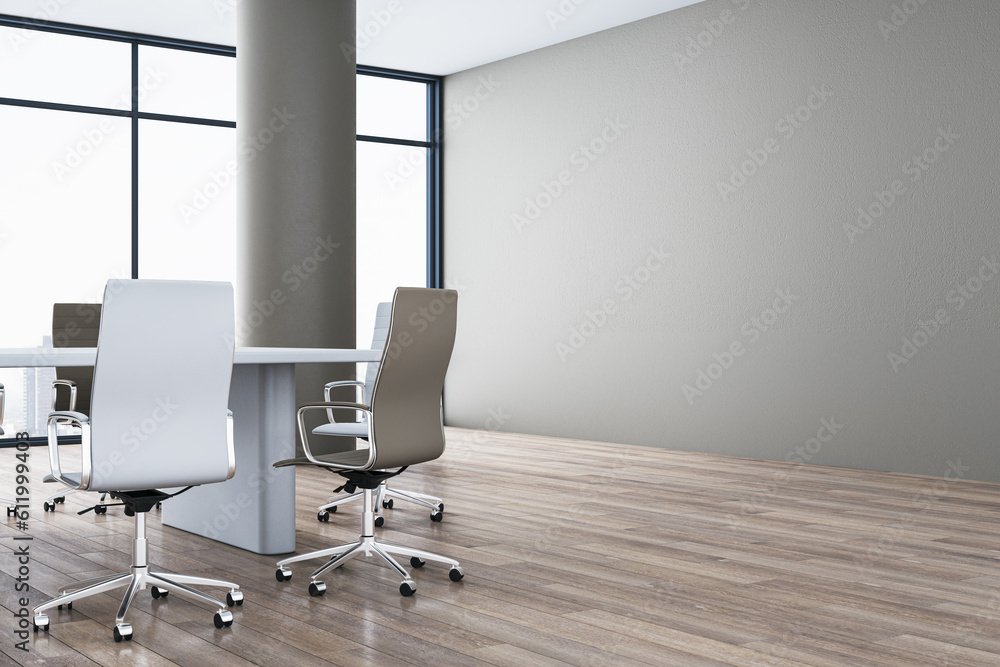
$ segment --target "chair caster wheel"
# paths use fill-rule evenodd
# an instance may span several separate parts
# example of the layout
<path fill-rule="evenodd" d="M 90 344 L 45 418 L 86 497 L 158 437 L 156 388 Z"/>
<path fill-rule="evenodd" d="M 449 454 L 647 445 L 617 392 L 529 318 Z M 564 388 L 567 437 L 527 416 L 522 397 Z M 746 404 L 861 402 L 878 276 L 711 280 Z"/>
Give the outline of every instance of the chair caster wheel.
<path fill-rule="evenodd" d="M 430 519 L 435 522 L 441 522 L 443 519 L 443 513 L 440 511 L 435 511 L 430 514 Z"/>
<path fill-rule="evenodd" d="M 162 509 L 162 502 L 157 502 L 156 507 L 157 511 L 158 510 Z"/>
<path fill-rule="evenodd" d="M 54 499 L 53 502 L 59 504 L 64 504 L 65 502 L 65 497 L 61 496 Z"/>
<path fill-rule="evenodd" d="M 411 581 L 405 581 L 399 586 L 399 591 L 402 596 L 407 597 L 411 596 L 415 593 L 416 589 L 415 583 Z"/>
<path fill-rule="evenodd" d="M 318 597 L 324 595 L 326 591 L 326 583 L 319 581 L 315 581 L 310 584 L 308 590 L 310 597 Z"/>
<path fill-rule="evenodd" d="M 242 591 L 237 590 L 227 593 L 226 598 L 227 606 L 231 607 L 236 606 L 242 606 L 244 602 L 244 596 Z"/>
<path fill-rule="evenodd" d="M 426 562 L 415 556 L 410 558 L 410 563 L 411 567 L 415 568 L 419 568 L 424 566 Z"/>
<path fill-rule="evenodd" d="M 381 503 L 382 508 L 387 509 L 392 509 L 394 504 L 394 503 L 393 499 L 389 498 L 391 499 L 383 500 Z"/>
<path fill-rule="evenodd" d="M 72 610 L 73 606 L 73 602 L 69 602 L 66 606 L 68 610 Z M 60 604 L 59 606 L 58 604 L 58 609 L 61 610 L 63 609 L 64 605 Z"/>
<path fill-rule="evenodd" d="M 330 517 L 330 513 L 327 511 L 319 511 L 317 514 L 317 520 L 321 522 L 329 522 Z"/>
<path fill-rule="evenodd" d="M 449 570 L 449 577 L 453 582 L 457 582 L 463 579 L 465 573 L 460 569 L 462 568 L 454 567 Z"/>
<path fill-rule="evenodd" d="M 220 610 L 214 614 L 214 623 L 216 628 L 230 627 L 233 623 L 233 613 L 227 610 Z"/>
<path fill-rule="evenodd" d="M 444 503 L 442 502 L 437 504 L 437 509 L 439 512 L 443 512 L 444 510 Z"/>
<path fill-rule="evenodd" d="M 377 516 L 374 521 L 374 526 L 378 528 L 379 528 L 383 526 L 385 522 L 384 517 L 381 516 Z"/>
<path fill-rule="evenodd" d="M 44 614 L 36 614 L 33 619 L 33 628 L 36 633 L 40 631 L 47 632 L 49 629 L 49 624 L 50 624 L 48 616 Z"/>
<path fill-rule="evenodd" d="M 155 586 L 151 587 L 151 595 L 153 599 L 165 598 L 169 593 L 169 591 L 165 589 L 161 589 Z"/>
<path fill-rule="evenodd" d="M 94 510 L 96 514 L 101 515 L 105 515 L 107 512 L 107 506 L 105 505 L 97 505 Z"/>
<path fill-rule="evenodd" d="M 279 567 L 275 573 L 275 577 L 278 582 L 283 582 L 292 579 L 292 571 L 288 568 Z"/>
<path fill-rule="evenodd" d="M 43 505 L 43 511 L 48 512 L 54 512 L 55 510 L 55 504 L 44 500 Z"/>
<path fill-rule="evenodd" d="M 124 640 L 129 641 L 133 640 L 133 633 L 132 626 L 128 623 L 120 623 L 115 626 L 114 631 L 114 638 L 115 642 L 120 642 Z"/>

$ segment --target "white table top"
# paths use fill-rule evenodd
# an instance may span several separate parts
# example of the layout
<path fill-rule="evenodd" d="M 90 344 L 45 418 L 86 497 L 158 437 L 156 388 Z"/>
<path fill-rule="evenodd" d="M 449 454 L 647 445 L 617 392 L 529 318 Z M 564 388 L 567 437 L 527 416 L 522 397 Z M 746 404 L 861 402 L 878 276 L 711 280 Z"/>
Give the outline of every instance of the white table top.
<path fill-rule="evenodd" d="M 239 364 L 351 363 L 380 361 L 382 350 L 360 349 L 306 348 L 236 347 L 234 363 Z M 96 358 L 96 348 L 0 348 L 0 368 L 93 366 Z"/>

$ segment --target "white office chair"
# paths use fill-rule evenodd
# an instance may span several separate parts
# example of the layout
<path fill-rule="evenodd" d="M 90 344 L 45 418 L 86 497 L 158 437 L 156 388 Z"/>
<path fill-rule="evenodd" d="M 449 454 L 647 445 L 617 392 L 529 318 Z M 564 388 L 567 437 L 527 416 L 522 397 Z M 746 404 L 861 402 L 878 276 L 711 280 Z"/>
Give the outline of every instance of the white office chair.
<path fill-rule="evenodd" d="M 382 482 L 401 473 L 408 466 L 433 460 L 441 456 L 445 447 L 441 408 L 443 384 L 455 341 L 457 293 L 453 290 L 400 287 L 395 294 L 386 347 L 371 391 L 371 403 L 323 402 L 303 405 L 298 410 L 298 424 L 305 456 L 275 463 L 275 467 L 306 465 L 322 467 L 338 473 L 363 492 L 362 532 L 357 542 L 286 558 L 277 563 L 276 580 L 285 581 L 293 576 L 288 564 L 315 558 L 328 557 L 328 561 L 310 575 L 309 595 L 324 595 L 327 586 L 317 578 L 324 572 L 362 554 L 378 556 L 404 578 L 399 590 L 402 595 L 410 596 L 417 588 L 408 572 L 390 554 L 408 556 L 412 567 L 422 567 L 428 560 L 450 566 L 449 575 L 452 581 L 459 581 L 465 576 L 456 560 L 429 552 L 379 541 L 374 538 L 375 492 Z M 337 409 L 366 412 L 369 449 L 316 455 L 310 450 L 303 414 L 314 409 Z M 432 313 L 434 317 L 415 320 L 422 313 Z"/>
<path fill-rule="evenodd" d="M 375 508 L 393 509 L 393 498 L 423 506 L 431 510 L 430 518 L 435 521 L 442 521 L 444 506 L 441 498 L 415 492 L 390 489 L 384 480 L 376 491 Z M 367 418 L 363 411 L 359 411 L 355 422 L 336 422 L 332 410 L 327 410 L 328 422 L 313 429 L 312 433 L 316 435 L 352 437 L 367 440 L 368 435 Z M 324 400 L 331 402 L 331 390 L 338 387 L 354 386 L 356 390 L 356 400 L 359 404 L 370 405 L 373 388 L 380 364 L 369 362 L 366 368 L 365 380 L 346 380 L 327 383 L 324 388 Z M 377 305 L 376 318 L 371 349 L 380 351 L 384 348 L 389 329 L 392 302 L 382 302 Z M 352 488 L 349 483 L 343 487 L 349 490 L 342 494 L 328 498 L 326 503 L 318 508 L 317 520 L 328 523 L 331 513 L 336 512 L 340 505 L 363 497 L 363 489 Z M 376 516 L 374 526 L 379 527 L 384 526 L 384 517 Z"/>
<path fill-rule="evenodd" d="M 172 489 L 225 481 L 235 474 L 232 417 L 228 405 L 235 337 L 233 292 L 231 284 L 187 281 L 109 280 L 106 290 L 95 365 L 91 417 L 75 412 L 53 412 L 48 418 L 48 445 L 51 475 L 46 478 L 80 490 L 107 492 L 125 506 L 125 514 L 136 518 L 131 571 L 61 586 L 58 597 L 34 608 L 34 630 L 47 630 L 51 621 L 44 611 L 123 586 L 127 587 L 115 620 L 114 641 L 132 640 L 133 630 L 124 618 L 136 593 L 151 585 L 152 598 L 162 598 L 171 592 L 215 606 L 214 625 L 219 628 L 231 626 L 234 615 L 225 607 L 243 604 L 243 595 L 237 584 L 221 580 L 152 571 L 148 563 L 145 515 L 159 502 L 174 496 L 158 489 Z M 71 421 L 81 429 L 81 471 L 63 472 L 57 439 L 58 424 Z M 229 589 L 224 603 L 191 587 L 212 586 Z"/>

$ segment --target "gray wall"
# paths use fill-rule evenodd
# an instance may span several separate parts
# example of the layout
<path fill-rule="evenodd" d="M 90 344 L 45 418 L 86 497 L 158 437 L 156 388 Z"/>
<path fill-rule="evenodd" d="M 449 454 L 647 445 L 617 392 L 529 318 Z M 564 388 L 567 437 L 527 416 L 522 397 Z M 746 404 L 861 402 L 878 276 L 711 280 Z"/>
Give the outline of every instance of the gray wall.
<path fill-rule="evenodd" d="M 997 156 L 1000 151 L 1000 3 L 986 0 L 947 3 L 918 0 L 876 1 L 713 0 L 446 78 L 445 278 L 461 292 L 458 342 L 446 385 L 447 424 L 813 463 L 1000 481 L 1000 338 L 998 316 Z M 872 212 L 859 221 L 859 206 Z"/>

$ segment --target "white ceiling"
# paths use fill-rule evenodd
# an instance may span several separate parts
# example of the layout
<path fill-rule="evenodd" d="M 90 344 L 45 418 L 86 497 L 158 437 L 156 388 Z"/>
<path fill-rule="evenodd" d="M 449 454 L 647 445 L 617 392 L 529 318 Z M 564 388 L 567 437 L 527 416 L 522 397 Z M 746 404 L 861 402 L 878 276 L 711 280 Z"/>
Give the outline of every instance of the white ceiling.
<path fill-rule="evenodd" d="M 400 1 L 401 9 L 366 47 L 363 35 L 373 20 L 373 13 L 385 9 L 388 0 L 358 0 L 358 63 L 439 75 L 446 75 L 534 50 L 693 4 L 703 0 L 438 0 Z M 375 33 L 374 25 L 369 28 L 369 33 Z"/>
<path fill-rule="evenodd" d="M 357 0 L 359 42 L 358 63 L 431 74 L 446 75 L 693 4 L 703 0 Z M 24 0 L 0 0 L 0 13 L 228 45 L 236 44 L 236 13 L 241 0 Z"/>

